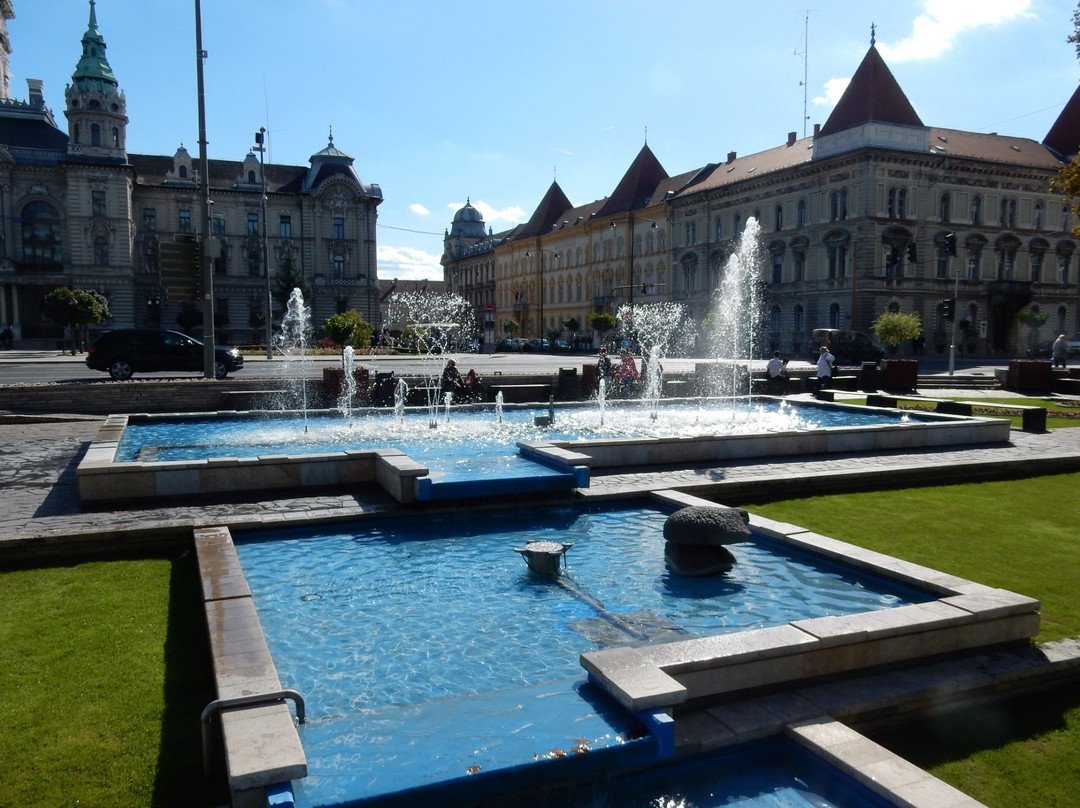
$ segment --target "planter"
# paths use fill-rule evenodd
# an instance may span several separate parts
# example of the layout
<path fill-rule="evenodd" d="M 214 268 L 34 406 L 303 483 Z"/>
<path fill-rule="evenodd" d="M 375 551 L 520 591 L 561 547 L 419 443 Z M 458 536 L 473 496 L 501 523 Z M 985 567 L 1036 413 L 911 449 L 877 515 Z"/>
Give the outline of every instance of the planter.
<path fill-rule="evenodd" d="M 1014 392 L 1019 392 L 1027 394 L 1045 394 L 1051 392 L 1053 380 L 1052 366 L 1049 361 L 1033 359 L 1034 360 L 1010 360 L 1006 381 L 1006 388 Z"/>
<path fill-rule="evenodd" d="M 906 359 L 888 359 L 882 361 L 882 368 L 880 376 L 881 387 L 886 390 L 901 391 L 916 390 L 918 381 L 918 360 Z"/>

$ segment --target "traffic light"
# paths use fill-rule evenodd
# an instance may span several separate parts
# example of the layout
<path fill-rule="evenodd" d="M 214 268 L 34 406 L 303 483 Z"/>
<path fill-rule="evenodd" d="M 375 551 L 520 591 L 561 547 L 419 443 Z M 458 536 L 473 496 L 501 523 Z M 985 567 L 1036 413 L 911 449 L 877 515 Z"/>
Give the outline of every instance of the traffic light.
<path fill-rule="evenodd" d="M 957 241 L 955 233 L 947 233 L 945 236 L 945 250 L 947 255 L 952 256 L 957 256 Z"/>
<path fill-rule="evenodd" d="M 944 318 L 948 320 L 953 320 L 955 315 L 955 298 L 948 298 L 942 301 L 942 309 Z"/>
<path fill-rule="evenodd" d="M 917 250 L 915 242 L 910 242 L 907 246 L 907 257 L 909 262 L 913 263 L 917 263 Z"/>

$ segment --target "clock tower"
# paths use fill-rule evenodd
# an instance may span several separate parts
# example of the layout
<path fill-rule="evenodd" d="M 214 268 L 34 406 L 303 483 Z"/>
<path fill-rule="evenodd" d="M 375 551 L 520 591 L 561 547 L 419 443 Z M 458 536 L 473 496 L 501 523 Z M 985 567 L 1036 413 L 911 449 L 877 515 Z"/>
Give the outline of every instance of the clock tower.
<path fill-rule="evenodd" d="M 88 27 L 82 38 L 82 53 L 65 93 L 67 106 L 65 111 L 69 130 L 68 154 L 73 157 L 97 159 L 109 162 L 126 162 L 126 99 L 115 78 L 106 56 L 106 44 L 98 28 L 94 0 L 89 0 L 90 12 Z"/>

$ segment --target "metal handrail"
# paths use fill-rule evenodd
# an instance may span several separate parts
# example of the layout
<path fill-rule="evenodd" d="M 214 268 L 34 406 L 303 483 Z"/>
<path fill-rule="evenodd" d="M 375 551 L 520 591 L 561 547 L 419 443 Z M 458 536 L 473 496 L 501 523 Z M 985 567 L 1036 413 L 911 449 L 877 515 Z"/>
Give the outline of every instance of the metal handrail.
<path fill-rule="evenodd" d="M 210 773 L 210 721 L 214 715 L 224 710 L 242 706 L 249 706 L 274 703 L 290 699 L 295 703 L 297 721 L 301 724 L 306 723 L 306 708 L 304 699 L 301 693 L 293 688 L 259 694 L 253 694 L 212 701 L 203 710 L 201 716 L 201 725 L 204 773 Z"/>

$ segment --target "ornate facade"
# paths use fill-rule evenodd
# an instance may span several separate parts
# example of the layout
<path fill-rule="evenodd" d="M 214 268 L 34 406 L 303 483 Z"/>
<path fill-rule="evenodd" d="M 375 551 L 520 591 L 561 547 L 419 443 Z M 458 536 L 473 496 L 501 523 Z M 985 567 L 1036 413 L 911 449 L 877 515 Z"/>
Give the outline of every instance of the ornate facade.
<path fill-rule="evenodd" d="M 190 283 L 177 285 L 170 273 L 178 253 L 199 238 L 202 198 L 198 161 L 181 145 L 171 157 L 127 153 L 126 99 L 106 59 L 106 43 L 98 28 L 94 3 L 90 0 L 90 19 L 72 81 L 65 92 L 67 131 L 62 130 L 45 104 L 42 81 L 28 79 L 29 101 L 0 100 L 0 323 L 11 323 L 20 342 L 52 344 L 61 331 L 40 315 L 39 302 L 53 287 L 64 286 L 99 290 L 108 298 L 112 317 L 105 327 L 142 326 L 177 328 L 188 308 L 198 308 L 191 266 L 184 270 Z M 332 134 L 327 147 L 312 155 L 306 167 L 261 163 L 254 147 L 240 161 L 208 160 L 211 236 L 222 246 L 213 268 L 215 327 L 217 342 L 259 343 L 264 340 L 269 282 L 288 262 L 301 270 L 315 291 L 308 302 L 317 325 L 336 312 L 354 308 L 378 328 L 380 324 L 376 250 L 376 218 L 382 194 L 378 185 L 361 183 L 351 157 L 334 145 Z M 4 18 L 13 16 L 10 4 L 0 1 Z M 0 40 L 6 69 L 7 31 Z"/>
<path fill-rule="evenodd" d="M 766 303 L 758 348 L 805 355 L 811 330 L 822 327 L 868 330 L 876 316 L 886 311 L 919 312 L 924 326 L 927 352 L 946 352 L 953 324 L 944 316 L 948 304 L 955 306 L 961 352 L 1021 355 L 1038 339 L 1080 331 L 1080 279 L 1068 205 L 1048 188 L 1051 179 L 1080 146 L 1080 90 L 1075 94 L 1044 141 L 926 126 L 921 120 L 872 44 L 826 124 L 800 140 L 792 133 L 776 148 L 741 157 L 732 151 L 726 159 L 670 179 L 646 145 L 609 198 L 574 208 L 554 183 L 526 225 L 466 244 L 448 233 L 443 262 L 451 284 L 482 260 L 495 269 L 485 293 L 494 299 L 496 321 L 517 320 L 525 337 L 557 329 L 571 317 L 584 325 L 590 312 L 609 310 L 640 295 L 684 303 L 698 322 L 708 313 L 730 257 L 749 218 L 759 221 L 764 246 Z M 1014 317 L 1025 306 L 1049 315 L 1041 335 L 1032 335 Z"/>

